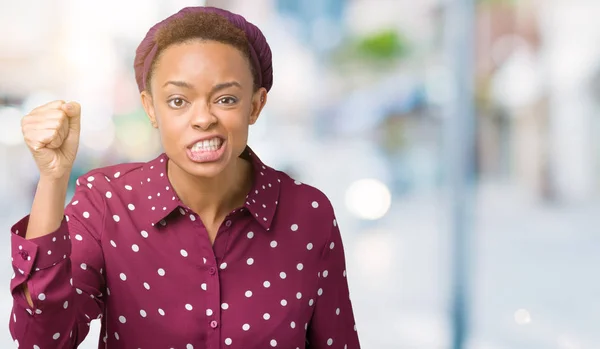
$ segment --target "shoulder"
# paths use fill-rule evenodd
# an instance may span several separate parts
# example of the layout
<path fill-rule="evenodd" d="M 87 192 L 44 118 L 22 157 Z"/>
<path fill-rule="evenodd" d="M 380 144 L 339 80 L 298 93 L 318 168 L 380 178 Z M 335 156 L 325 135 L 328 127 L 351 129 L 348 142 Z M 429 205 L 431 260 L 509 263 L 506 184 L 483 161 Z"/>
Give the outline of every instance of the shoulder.
<path fill-rule="evenodd" d="M 286 173 L 281 171 L 277 171 L 280 182 L 280 202 L 283 207 L 291 208 L 301 213 L 310 215 L 315 218 L 324 222 L 334 218 L 335 215 L 333 206 L 328 196 L 320 189 L 310 184 L 304 183 L 291 177 Z"/>
<path fill-rule="evenodd" d="M 102 179 L 105 182 L 110 183 L 113 181 L 119 182 L 122 178 L 135 176 L 136 172 L 140 171 L 145 163 L 137 162 L 132 162 L 130 163 L 123 163 L 97 168 L 93 169 L 82 175 L 77 180 L 79 185 L 83 183 L 92 183 Z"/>
<path fill-rule="evenodd" d="M 166 155 L 162 154 L 157 157 L 147 162 L 132 162 L 120 163 L 97 168 L 90 170 L 76 179 L 77 188 L 86 186 L 90 189 L 95 188 L 101 190 L 105 190 L 113 188 L 119 191 L 128 186 L 133 186 L 140 183 L 142 179 L 149 176 L 147 174 L 144 178 L 144 172 L 150 172 L 149 169 L 162 166 L 167 167 L 164 163 Z"/>
<path fill-rule="evenodd" d="M 308 183 L 302 182 L 291 177 L 286 173 L 281 171 L 277 171 L 279 176 L 281 189 L 284 193 L 309 199 L 324 201 L 329 204 L 329 199 L 325 193 L 320 189 Z"/>
<path fill-rule="evenodd" d="M 126 163 L 121 163 L 92 169 L 78 177 L 75 182 L 75 190 L 72 201 L 83 202 L 89 201 L 96 205 L 100 205 L 105 199 L 124 194 L 134 186 L 139 185 L 142 180 L 144 173 L 144 167 L 150 166 L 152 162 L 130 162 Z"/>
<path fill-rule="evenodd" d="M 296 245 L 306 244 L 305 238 L 310 240 L 310 245 L 314 245 L 315 249 L 322 251 L 330 242 L 336 231 L 337 223 L 335 211 L 331 201 L 327 195 L 320 189 L 310 184 L 304 183 L 291 177 L 284 172 L 278 170 L 280 188 L 278 205 L 277 206 L 277 222 L 282 231 L 286 232 L 290 230 L 301 232 L 301 234 L 285 234 L 289 239 L 297 239 Z"/>
<path fill-rule="evenodd" d="M 79 176 L 76 180 L 75 191 L 71 200 L 65 209 L 65 213 L 71 227 L 82 226 L 99 238 L 108 209 L 108 202 L 110 198 L 121 195 L 129 187 L 129 183 L 133 184 L 135 179 L 139 182 L 142 177 L 138 174 L 147 163 L 133 163 L 122 163 L 93 169 Z"/>

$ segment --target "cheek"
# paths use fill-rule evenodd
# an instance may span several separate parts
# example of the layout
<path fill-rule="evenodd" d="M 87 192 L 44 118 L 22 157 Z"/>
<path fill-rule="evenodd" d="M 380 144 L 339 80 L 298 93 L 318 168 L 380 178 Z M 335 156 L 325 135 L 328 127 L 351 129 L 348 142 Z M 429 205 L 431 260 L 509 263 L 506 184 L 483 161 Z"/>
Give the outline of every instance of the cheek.
<path fill-rule="evenodd" d="M 228 128 L 229 128 L 230 132 L 234 134 L 237 138 L 241 138 L 246 136 L 248 132 L 249 124 L 249 120 L 247 116 L 245 115 L 238 115 L 234 122 L 231 123 Z"/>
<path fill-rule="evenodd" d="M 183 111 L 174 110 L 166 106 L 161 106 L 156 109 L 156 117 L 158 125 L 163 128 L 168 129 L 176 129 L 190 125 L 189 124 L 189 116 Z"/>
<path fill-rule="evenodd" d="M 215 111 L 215 114 L 217 117 L 221 126 L 229 132 L 234 133 L 245 132 L 249 125 L 250 115 L 246 107 L 245 106 L 235 110 L 225 110 Z"/>
<path fill-rule="evenodd" d="M 165 115 L 164 113 L 158 113 L 156 119 L 158 129 L 162 139 L 169 140 L 180 139 L 183 131 L 182 131 L 180 123 L 182 123 L 178 119 L 173 117 L 169 115 Z"/>

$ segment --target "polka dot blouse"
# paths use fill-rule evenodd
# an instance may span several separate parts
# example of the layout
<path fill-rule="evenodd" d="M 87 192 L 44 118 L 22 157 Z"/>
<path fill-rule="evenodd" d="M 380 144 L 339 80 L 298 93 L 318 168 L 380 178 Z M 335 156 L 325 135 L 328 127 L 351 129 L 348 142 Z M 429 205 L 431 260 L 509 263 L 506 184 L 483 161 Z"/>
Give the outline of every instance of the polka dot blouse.
<path fill-rule="evenodd" d="M 167 159 L 165 153 L 150 162 L 121 164 L 91 171 L 77 180 L 76 192 L 65 210 L 65 217 L 59 229 L 51 234 L 31 240 L 24 239 L 29 217 L 25 217 L 12 227 L 11 239 L 14 274 L 10 284 L 14 302 L 10 320 L 10 331 L 18 348 L 35 349 L 75 348 L 88 334 L 90 320 L 101 319 L 102 326 L 99 348 L 121 349 L 287 348 L 332 348 L 357 349 L 359 344 L 346 276 L 344 251 L 333 209 L 327 197 L 317 189 L 293 180 L 284 173 L 265 166 L 248 147 L 246 153 L 254 166 L 255 180 L 244 206 L 232 211 L 224 220 L 212 245 L 198 215 L 179 200 L 166 175 Z M 33 308 L 28 305 L 22 290 L 26 282 L 33 300 Z"/>

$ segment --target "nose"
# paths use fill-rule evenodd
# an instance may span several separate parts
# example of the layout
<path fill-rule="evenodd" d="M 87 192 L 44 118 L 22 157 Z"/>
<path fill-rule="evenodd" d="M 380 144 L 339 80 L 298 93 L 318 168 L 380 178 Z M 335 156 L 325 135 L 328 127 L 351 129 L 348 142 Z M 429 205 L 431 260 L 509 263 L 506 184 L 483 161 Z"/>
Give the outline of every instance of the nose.
<path fill-rule="evenodd" d="M 193 112 L 191 120 L 191 126 L 195 129 L 208 130 L 218 122 L 218 118 L 212 113 L 209 106 L 203 106 L 199 108 L 196 108 Z"/>

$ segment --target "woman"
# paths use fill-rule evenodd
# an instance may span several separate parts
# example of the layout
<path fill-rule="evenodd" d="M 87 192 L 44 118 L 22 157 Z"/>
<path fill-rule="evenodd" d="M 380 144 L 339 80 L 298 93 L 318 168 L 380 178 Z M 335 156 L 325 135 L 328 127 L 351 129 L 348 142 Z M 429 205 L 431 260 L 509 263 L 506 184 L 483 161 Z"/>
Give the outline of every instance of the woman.
<path fill-rule="evenodd" d="M 152 27 L 136 51 L 135 70 L 142 102 L 152 125 L 158 130 L 165 153 L 150 162 L 122 164 L 93 170 L 78 179 L 76 192 L 70 204 L 63 208 L 69 177 L 78 148 L 80 129 L 80 106 L 74 102 L 55 101 L 36 109 L 22 119 L 24 137 L 41 173 L 30 215 L 14 225 L 12 237 L 14 276 L 11 283 L 14 305 L 9 326 L 19 348 L 75 348 L 87 336 L 90 319 L 102 319 L 101 348 L 360 348 L 346 279 L 344 251 L 332 206 L 323 193 L 263 164 L 247 145 L 248 127 L 257 121 L 272 84 L 271 52 L 260 30 L 239 16 L 217 8 L 197 7 L 184 9 Z"/>

